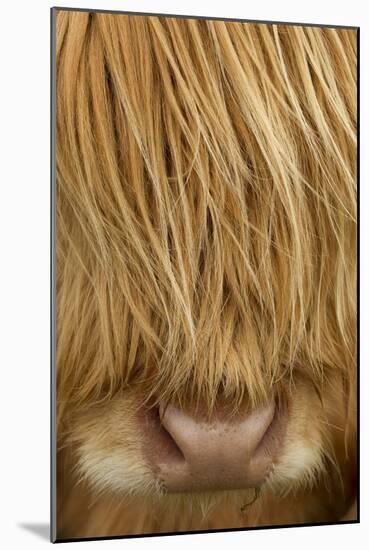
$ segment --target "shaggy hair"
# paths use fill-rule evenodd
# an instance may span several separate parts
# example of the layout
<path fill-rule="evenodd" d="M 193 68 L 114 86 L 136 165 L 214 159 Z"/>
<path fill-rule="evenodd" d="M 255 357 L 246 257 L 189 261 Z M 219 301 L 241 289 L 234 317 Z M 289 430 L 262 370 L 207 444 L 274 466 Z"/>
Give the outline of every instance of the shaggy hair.
<path fill-rule="evenodd" d="M 57 10 L 57 178 L 56 189 L 57 309 L 57 342 L 58 538 L 116 535 L 339 520 L 351 504 L 355 484 L 356 412 L 356 60 L 356 30 L 64 11 Z M 165 496 L 146 463 L 135 412 L 143 405 L 205 403 L 210 415 L 220 395 L 236 410 L 245 400 L 255 408 L 274 395 L 289 402 L 289 419 L 282 455 L 254 503 L 253 490 Z"/>

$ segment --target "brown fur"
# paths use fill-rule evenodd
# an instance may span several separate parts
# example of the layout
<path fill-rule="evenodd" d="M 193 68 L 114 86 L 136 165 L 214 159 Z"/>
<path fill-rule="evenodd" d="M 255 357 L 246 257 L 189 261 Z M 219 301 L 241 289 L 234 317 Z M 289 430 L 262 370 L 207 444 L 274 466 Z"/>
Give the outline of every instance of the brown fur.
<path fill-rule="evenodd" d="M 68 538 L 256 526 L 341 520 L 353 501 L 356 471 L 356 286 L 356 31 L 350 30 L 71 12 L 57 14 L 57 287 L 58 538 Z M 163 493 L 142 451 L 143 439 L 136 412 L 143 403 L 175 402 L 184 407 L 201 399 L 211 413 L 220 395 L 236 410 L 245 400 L 254 408 L 274 395 L 288 402 L 288 424 L 283 449 L 257 500 L 251 505 L 254 490 L 174 495 Z"/>

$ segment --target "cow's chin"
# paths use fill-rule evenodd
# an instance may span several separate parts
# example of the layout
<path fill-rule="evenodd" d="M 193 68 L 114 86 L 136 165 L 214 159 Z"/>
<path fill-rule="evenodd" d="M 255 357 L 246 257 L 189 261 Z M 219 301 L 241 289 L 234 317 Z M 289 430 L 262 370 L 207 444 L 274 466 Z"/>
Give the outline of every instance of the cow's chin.
<path fill-rule="evenodd" d="M 126 391 L 108 401 L 88 408 L 76 415 L 73 429 L 70 436 L 70 442 L 76 454 L 76 471 L 80 479 L 87 483 L 97 494 L 152 497 L 159 500 L 167 493 L 151 460 L 151 442 L 147 437 L 147 431 L 143 427 L 139 412 L 140 396 L 133 391 Z M 216 487 L 209 491 L 181 491 L 181 498 L 198 500 L 200 498 L 217 499 L 226 493 L 245 500 L 245 493 L 282 495 L 305 488 L 310 488 L 321 480 L 327 466 L 335 462 L 332 427 L 341 434 L 344 417 L 342 410 L 342 397 L 332 399 L 332 394 L 319 396 L 310 383 L 299 382 L 289 389 L 288 396 L 288 410 L 285 415 L 284 424 L 279 437 L 278 451 L 273 459 L 273 466 L 257 486 L 249 489 L 232 487 L 232 491 L 218 491 Z"/>

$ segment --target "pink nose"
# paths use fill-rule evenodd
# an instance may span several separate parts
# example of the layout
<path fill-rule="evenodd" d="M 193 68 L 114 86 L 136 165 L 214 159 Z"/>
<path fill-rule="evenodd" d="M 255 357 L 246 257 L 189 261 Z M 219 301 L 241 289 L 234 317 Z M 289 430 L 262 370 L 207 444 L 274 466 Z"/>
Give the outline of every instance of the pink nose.
<path fill-rule="evenodd" d="M 280 433 L 278 429 L 280 415 L 273 400 L 266 405 L 250 412 L 245 411 L 231 416 L 225 414 L 224 409 L 218 409 L 210 419 L 198 413 L 190 414 L 170 404 L 165 410 L 159 409 L 159 415 L 161 424 L 171 441 L 172 449 L 166 445 L 167 452 L 157 454 L 156 465 L 159 470 L 161 479 L 168 492 L 201 491 L 250 488 L 261 484 L 272 467 L 277 451 Z M 177 452 L 173 452 L 174 447 Z"/>

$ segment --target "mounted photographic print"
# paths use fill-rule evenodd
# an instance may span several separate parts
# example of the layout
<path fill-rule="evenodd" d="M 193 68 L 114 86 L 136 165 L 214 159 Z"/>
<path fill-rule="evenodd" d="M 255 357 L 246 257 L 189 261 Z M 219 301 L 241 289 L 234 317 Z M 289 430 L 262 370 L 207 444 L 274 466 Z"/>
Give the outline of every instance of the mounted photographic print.
<path fill-rule="evenodd" d="M 52 8 L 52 176 L 53 290 L 52 387 L 52 539 L 57 541 L 349 522 L 357 522 L 357 318 L 356 314 L 357 234 L 357 28 L 172 16 Z"/>

